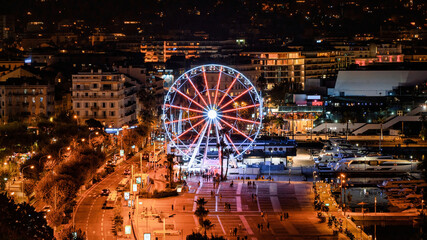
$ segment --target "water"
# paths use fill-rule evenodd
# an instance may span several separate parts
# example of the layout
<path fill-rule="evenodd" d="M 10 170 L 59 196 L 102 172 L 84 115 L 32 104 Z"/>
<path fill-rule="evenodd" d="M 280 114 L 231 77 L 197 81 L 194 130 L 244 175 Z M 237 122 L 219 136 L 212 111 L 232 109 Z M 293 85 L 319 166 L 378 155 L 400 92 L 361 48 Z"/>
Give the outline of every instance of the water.
<path fill-rule="evenodd" d="M 388 201 L 386 198 L 386 194 L 383 190 L 376 187 L 353 187 L 345 190 L 344 197 L 345 202 L 347 206 L 354 210 L 360 210 L 361 206 L 360 203 L 363 202 L 367 204 L 362 205 L 366 212 L 370 211 L 375 212 L 375 199 L 376 203 L 377 212 L 387 211 Z"/>
<path fill-rule="evenodd" d="M 372 235 L 372 239 L 375 240 L 417 240 L 421 239 L 420 234 L 420 228 L 418 225 L 414 225 L 411 221 L 400 222 L 392 221 L 364 221 L 362 224 L 362 221 L 355 221 L 356 225 L 363 225 L 365 231 L 368 235 Z"/>

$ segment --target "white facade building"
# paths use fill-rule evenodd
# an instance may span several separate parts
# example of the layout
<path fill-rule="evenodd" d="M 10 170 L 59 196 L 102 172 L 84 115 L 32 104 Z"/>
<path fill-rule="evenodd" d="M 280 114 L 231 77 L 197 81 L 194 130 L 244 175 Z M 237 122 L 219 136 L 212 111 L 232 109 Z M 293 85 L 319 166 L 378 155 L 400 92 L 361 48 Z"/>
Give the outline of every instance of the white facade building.
<path fill-rule="evenodd" d="M 99 121 L 104 125 L 108 127 L 119 127 L 136 122 L 136 86 L 134 81 L 124 74 L 113 72 L 103 72 L 99 70 L 96 72 L 82 72 L 72 76 L 72 94 L 73 110 L 80 124 L 84 124 L 86 120 L 93 118 Z"/>

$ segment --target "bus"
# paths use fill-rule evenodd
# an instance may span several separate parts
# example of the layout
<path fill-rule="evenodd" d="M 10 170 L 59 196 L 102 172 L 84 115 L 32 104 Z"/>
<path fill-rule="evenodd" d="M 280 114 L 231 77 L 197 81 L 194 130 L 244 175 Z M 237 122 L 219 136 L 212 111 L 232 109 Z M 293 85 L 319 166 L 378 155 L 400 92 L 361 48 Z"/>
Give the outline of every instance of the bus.
<path fill-rule="evenodd" d="M 114 208 L 115 205 L 117 200 L 117 191 L 112 191 L 109 195 L 107 199 L 104 204 L 103 208 L 107 209 L 111 209 Z"/>
<path fill-rule="evenodd" d="M 119 192 L 120 192 L 124 191 L 127 185 L 128 185 L 129 179 L 130 178 L 125 177 L 127 178 L 123 178 L 118 185 L 117 189 L 115 189 Z"/>

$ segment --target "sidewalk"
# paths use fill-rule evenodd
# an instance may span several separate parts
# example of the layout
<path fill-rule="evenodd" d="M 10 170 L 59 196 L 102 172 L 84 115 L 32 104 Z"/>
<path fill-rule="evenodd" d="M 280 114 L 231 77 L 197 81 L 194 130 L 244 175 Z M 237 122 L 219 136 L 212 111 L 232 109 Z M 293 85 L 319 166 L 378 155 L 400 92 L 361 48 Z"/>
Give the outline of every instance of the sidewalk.
<path fill-rule="evenodd" d="M 327 183 L 319 182 L 315 182 L 315 186 L 320 199 L 319 199 L 324 205 L 329 207 L 329 212 L 322 214 L 330 217 L 334 216 L 336 218 L 343 221 L 342 225 L 344 232 L 346 228 L 354 235 L 355 239 L 368 240 L 372 240 L 372 237 L 367 235 L 360 227 L 356 226 L 356 224 L 347 217 L 349 215 L 345 215 L 339 207 L 334 198 L 331 194 L 330 185 Z"/>

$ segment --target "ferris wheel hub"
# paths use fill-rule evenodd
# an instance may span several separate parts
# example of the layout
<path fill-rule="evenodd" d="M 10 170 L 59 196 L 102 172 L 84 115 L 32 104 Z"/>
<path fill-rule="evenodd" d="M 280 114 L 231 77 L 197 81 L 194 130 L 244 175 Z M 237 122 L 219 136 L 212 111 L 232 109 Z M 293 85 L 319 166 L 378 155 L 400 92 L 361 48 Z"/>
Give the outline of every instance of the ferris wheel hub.
<path fill-rule="evenodd" d="M 216 110 L 210 109 L 212 110 L 209 110 L 207 114 L 208 118 L 212 120 L 217 118 L 218 115 Z"/>

